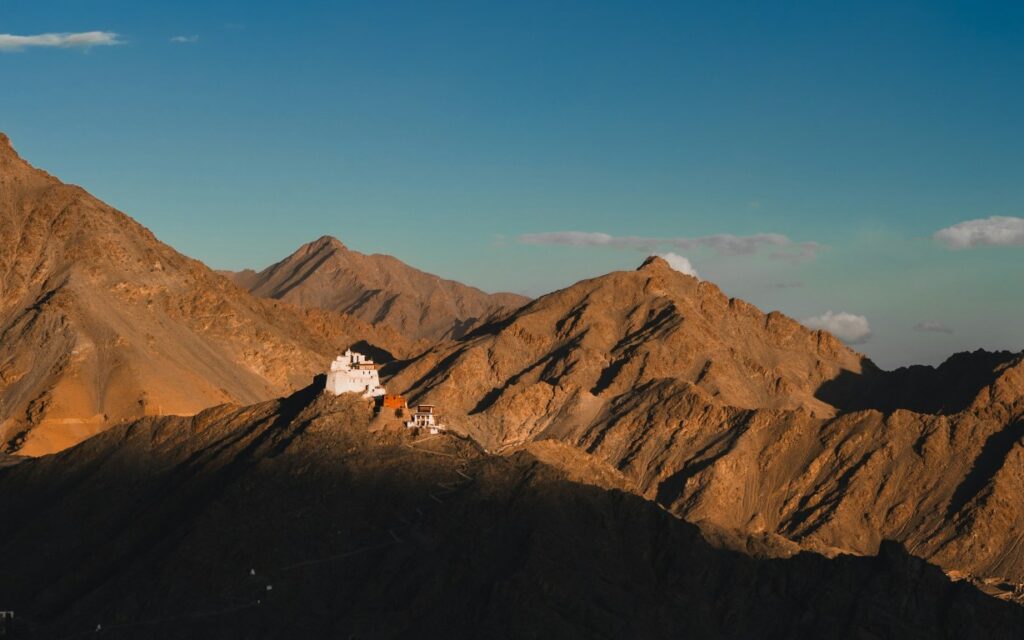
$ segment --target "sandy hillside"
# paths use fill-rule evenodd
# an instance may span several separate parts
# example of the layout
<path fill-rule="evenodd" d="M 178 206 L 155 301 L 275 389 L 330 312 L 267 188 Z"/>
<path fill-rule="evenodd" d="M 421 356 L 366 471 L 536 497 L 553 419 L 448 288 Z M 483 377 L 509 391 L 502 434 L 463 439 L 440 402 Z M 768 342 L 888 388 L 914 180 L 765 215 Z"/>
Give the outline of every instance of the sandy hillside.
<path fill-rule="evenodd" d="M 121 420 L 152 414 L 189 414 L 223 402 L 249 403 L 290 392 L 324 369 L 335 353 L 352 342 L 365 341 L 402 354 L 409 343 L 397 333 L 336 314 L 293 309 L 289 305 L 253 297 L 198 262 L 182 255 L 157 240 L 146 228 L 76 186 L 65 184 L 21 159 L 0 133 L 0 447 L 33 456 L 62 449 Z"/>

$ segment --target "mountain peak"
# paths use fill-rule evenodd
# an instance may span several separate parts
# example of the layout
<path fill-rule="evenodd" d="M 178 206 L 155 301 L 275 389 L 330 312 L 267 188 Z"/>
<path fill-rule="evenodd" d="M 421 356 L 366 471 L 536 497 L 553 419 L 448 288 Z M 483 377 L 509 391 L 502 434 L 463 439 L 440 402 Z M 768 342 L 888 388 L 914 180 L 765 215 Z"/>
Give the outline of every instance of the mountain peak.
<path fill-rule="evenodd" d="M 348 248 L 338 239 L 329 235 L 324 235 L 315 240 L 304 244 L 292 254 L 292 257 L 299 257 L 303 259 L 307 259 L 312 256 L 325 257 L 341 252 L 349 252 Z"/>
<path fill-rule="evenodd" d="M 317 252 L 327 250 L 347 250 L 347 247 L 338 239 L 329 235 L 324 235 L 304 246 L 310 252 Z"/>
<path fill-rule="evenodd" d="M 41 180 L 55 183 L 59 182 L 55 178 L 46 172 L 32 165 L 19 154 L 6 134 L 0 131 L 0 178 L 15 176 L 32 180 Z M 14 212 L 4 211 L 4 215 Z"/>
<path fill-rule="evenodd" d="M 642 263 L 638 270 L 648 270 L 671 269 L 670 265 L 663 257 L 655 255 L 651 255 Z"/>
<path fill-rule="evenodd" d="M 26 164 L 25 162 L 14 148 L 9 137 L 1 131 L 0 133 L 0 159 L 8 162 L 12 161 L 17 164 Z"/>
<path fill-rule="evenodd" d="M 318 246 L 329 246 L 336 247 L 345 248 L 345 246 L 340 240 L 333 236 L 329 235 L 323 235 L 312 243 L 311 244 Z"/>

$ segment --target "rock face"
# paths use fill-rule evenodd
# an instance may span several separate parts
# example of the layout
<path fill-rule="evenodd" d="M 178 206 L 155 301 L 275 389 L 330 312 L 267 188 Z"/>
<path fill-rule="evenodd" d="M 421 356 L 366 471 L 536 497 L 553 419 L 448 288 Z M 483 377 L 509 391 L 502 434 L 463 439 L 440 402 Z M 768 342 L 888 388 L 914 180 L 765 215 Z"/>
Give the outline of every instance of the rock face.
<path fill-rule="evenodd" d="M 235 282 L 259 296 L 287 301 L 303 307 L 328 309 L 351 315 L 372 324 L 391 327 L 410 339 L 435 341 L 447 338 L 459 338 L 474 327 L 496 315 L 518 308 L 529 300 L 525 297 L 509 293 L 488 294 L 478 289 L 417 270 L 388 255 L 366 255 L 350 250 L 335 238 L 325 236 L 300 248 L 290 256 L 258 273 L 250 270 L 228 274 Z"/>
<path fill-rule="evenodd" d="M 280 303 L 258 299 L 158 241 L 147 229 L 75 186 L 65 184 L 23 161 L 0 133 L 0 447 L 34 456 L 62 449 L 121 420 L 156 413 L 189 414 L 223 402 L 249 403 L 289 392 L 304 383 L 350 343 L 364 340 L 386 347 L 393 336 L 355 320 L 321 312 L 298 311 Z"/>
<path fill-rule="evenodd" d="M 218 407 L 189 418 L 150 418 L 116 427 L 69 451 L 0 468 L 0 603 L 18 612 L 19 637 L 65 637 L 96 633 L 125 638 L 329 638 L 482 637 L 505 638 L 1010 638 L 1024 626 L 1024 608 L 988 597 L 966 582 L 951 582 L 939 569 L 907 554 L 898 544 L 884 543 L 876 557 L 824 557 L 806 552 L 787 558 L 753 557 L 711 546 L 697 528 L 614 486 L 613 470 L 573 476 L 541 459 L 587 469 L 586 454 L 553 444 L 504 456 L 485 455 L 470 442 L 449 435 L 418 441 L 401 431 L 370 433 L 366 406 L 350 396 L 325 396 L 315 386 L 286 399 L 243 408 Z"/>
<path fill-rule="evenodd" d="M 882 539 L 894 539 L 948 569 L 1014 585 L 1024 582 L 1024 499 L 1016 489 L 1024 476 L 1024 356 L 1010 353 L 957 355 L 938 369 L 918 367 L 885 373 L 825 332 L 811 331 L 778 313 L 765 314 L 740 300 L 726 298 L 714 285 L 678 273 L 654 258 L 634 272 L 613 273 L 537 299 L 508 318 L 485 325 L 456 342 L 440 345 L 398 370 L 387 384 L 415 400 L 437 404 L 448 427 L 467 433 L 495 451 L 555 439 L 590 454 L 625 475 L 633 492 L 660 503 L 677 515 L 721 530 L 778 537 L 821 552 L 875 554 Z"/>

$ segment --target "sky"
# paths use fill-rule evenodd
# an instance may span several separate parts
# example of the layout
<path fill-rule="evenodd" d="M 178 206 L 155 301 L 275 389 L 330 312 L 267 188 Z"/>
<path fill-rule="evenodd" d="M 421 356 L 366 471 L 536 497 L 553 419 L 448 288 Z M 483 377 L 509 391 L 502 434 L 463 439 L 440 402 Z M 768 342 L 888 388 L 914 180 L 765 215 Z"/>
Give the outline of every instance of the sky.
<path fill-rule="evenodd" d="M 533 2 L 349 2 L 0 0 L 0 127 L 28 161 L 88 190 L 137 219 L 175 248 L 218 269 L 262 268 L 322 235 L 334 235 L 356 251 L 391 254 L 419 268 L 483 288 L 538 295 L 612 270 L 636 268 L 648 254 L 665 254 L 676 267 L 717 283 L 727 294 L 831 330 L 884 367 L 938 363 L 954 352 L 979 348 L 1024 350 L 1024 8 L 1020 2 Z"/>

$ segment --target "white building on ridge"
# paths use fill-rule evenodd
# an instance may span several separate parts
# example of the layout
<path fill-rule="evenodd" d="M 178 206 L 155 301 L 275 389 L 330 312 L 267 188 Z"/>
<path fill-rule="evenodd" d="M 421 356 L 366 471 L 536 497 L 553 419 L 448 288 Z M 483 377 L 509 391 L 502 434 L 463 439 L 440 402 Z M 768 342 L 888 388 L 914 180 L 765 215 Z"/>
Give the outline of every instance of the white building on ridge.
<path fill-rule="evenodd" d="M 436 422 L 434 410 L 436 406 L 432 405 L 421 404 L 416 406 L 416 410 L 412 415 L 412 419 L 405 423 L 407 428 L 421 428 L 426 429 L 432 434 L 436 434 L 447 429 L 445 425 Z"/>
<path fill-rule="evenodd" d="M 349 348 L 343 356 L 339 356 L 332 362 L 327 378 L 325 391 L 337 395 L 345 393 L 360 393 L 363 398 L 372 398 L 385 395 L 385 389 L 380 383 L 377 367 L 372 361 L 362 354 L 352 352 Z"/>

